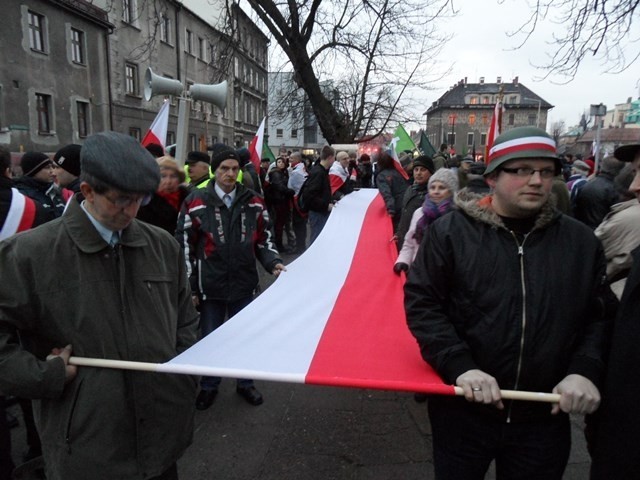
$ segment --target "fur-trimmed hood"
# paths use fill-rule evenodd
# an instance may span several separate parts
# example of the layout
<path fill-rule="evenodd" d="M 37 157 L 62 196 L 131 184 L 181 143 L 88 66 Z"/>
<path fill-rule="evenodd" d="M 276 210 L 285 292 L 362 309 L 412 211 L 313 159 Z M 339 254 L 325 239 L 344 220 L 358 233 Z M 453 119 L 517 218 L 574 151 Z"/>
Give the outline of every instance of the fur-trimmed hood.
<path fill-rule="evenodd" d="M 455 199 L 456 206 L 467 215 L 476 220 L 490 225 L 497 229 L 499 228 L 508 229 L 498 214 L 492 209 L 492 195 L 482 195 L 471 192 L 465 188 L 456 194 Z M 555 220 L 560 214 L 555 208 L 555 203 L 552 195 L 543 206 L 537 217 L 533 230 L 544 228 Z"/>

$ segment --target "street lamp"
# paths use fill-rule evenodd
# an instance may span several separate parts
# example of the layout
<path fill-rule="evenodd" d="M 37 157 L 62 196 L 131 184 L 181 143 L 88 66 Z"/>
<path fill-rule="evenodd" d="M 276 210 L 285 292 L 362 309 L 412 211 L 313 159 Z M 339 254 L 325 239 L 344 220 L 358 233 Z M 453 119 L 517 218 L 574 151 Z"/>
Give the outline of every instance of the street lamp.
<path fill-rule="evenodd" d="M 538 104 L 537 114 L 536 119 L 536 127 L 539 128 L 540 115 L 541 109 L 541 99 L 535 99 L 531 98 L 523 97 L 523 100 L 537 102 Z"/>
<path fill-rule="evenodd" d="M 601 122 L 599 117 L 605 116 L 607 111 L 607 107 L 601 103 L 599 104 L 590 104 L 590 116 L 594 117 L 596 124 L 596 138 L 594 152 L 594 161 L 595 163 L 594 170 L 596 173 L 599 171 L 600 155 L 600 140 Z"/>

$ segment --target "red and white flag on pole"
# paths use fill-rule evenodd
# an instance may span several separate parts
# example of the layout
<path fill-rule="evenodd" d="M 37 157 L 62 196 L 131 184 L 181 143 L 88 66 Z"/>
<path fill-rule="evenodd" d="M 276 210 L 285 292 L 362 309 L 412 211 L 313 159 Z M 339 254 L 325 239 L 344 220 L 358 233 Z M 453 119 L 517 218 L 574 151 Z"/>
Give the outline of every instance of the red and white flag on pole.
<path fill-rule="evenodd" d="M 256 172 L 260 172 L 260 166 L 263 146 L 264 134 L 265 125 L 266 117 L 264 117 L 255 136 L 249 145 L 250 159 L 253 164 L 255 168 Z"/>
<path fill-rule="evenodd" d="M 485 163 L 489 164 L 489 153 L 494 142 L 497 137 L 501 134 L 502 128 L 502 117 L 505 110 L 503 105 L 501 101 L 498 101 L 495 106 L 488 133 L 486 145 L 485 150 Z"/>
<path fill-rule="evenodd" d="M 345 196 L 332 212 L 321 234 L 306 252 L 291 263 L 272 285 L 246 308 L 195 345 L 170 361 L 158 366 L 158 371 L 324 385 L 436 393 L 454 395 L 454 387 L 445 384 L 421 357 L 417 343 L 407 327 L 403 303 L 403 278 L 391 273 L 398 252 L 390 241 L 392 230 L 383 200 L 375 189 L 363 189 Z M 336 250 L 335 238 L 340 238 L 340 248 Z"/>
<path fill-rule="evenodd" d="M 156 144 L 161 145 L 164 151 L 166 145 L 166 141 L 168 126 L 170 102 L 165 100 L 157 115 L 141 143 L 145 147 L 150 144 Z"/>

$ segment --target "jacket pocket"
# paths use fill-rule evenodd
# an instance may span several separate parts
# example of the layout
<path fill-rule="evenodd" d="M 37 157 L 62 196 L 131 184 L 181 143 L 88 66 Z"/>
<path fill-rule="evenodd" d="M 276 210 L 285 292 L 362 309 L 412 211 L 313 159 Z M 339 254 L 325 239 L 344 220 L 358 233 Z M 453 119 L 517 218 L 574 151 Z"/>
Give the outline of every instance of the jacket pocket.
<path fill-rule="evenodd" d="M 65 429 L 64 440 L 66 448 L 68 453 L 71 454 L 72 430 L 74 420 L 79 398 L 83 383 L 83 379 L 80 379 L 76 388 L 72 395 L 70 407 L 66 422 Z"/>

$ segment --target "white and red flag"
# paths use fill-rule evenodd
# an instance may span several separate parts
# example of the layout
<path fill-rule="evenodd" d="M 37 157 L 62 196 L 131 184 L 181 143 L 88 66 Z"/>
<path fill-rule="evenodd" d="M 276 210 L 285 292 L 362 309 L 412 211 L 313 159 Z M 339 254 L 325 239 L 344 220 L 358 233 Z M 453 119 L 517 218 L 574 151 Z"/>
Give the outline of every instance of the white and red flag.
<path fill-rule="evenodd" d="M 338 190 L 342 187 L 349 177 L 349 172 L 336 160 L 332 165 L 329 171 L 329 178 L 331 190 L 332 195 Z"/>
<path fill-rule="evenodd" d="M 501 101 L 498 101 L 495 106 L 487 136 L 485 151 L 485 163 L 489 164 L 489 153 L 497 136 L 501 135 L 502 127 L 502 117 L 505 110 L 503 105 Z"/>
<path fill-rule="evenodd" d="M 325 385 L 454 394 L 454 387 L 445 384 L 422 359 L 416 341 L 407 328 L 403 304 L 403 279 L 391 271 L 398 252 L 388 240 L 392 235 L 392 227 L 382 199 L 375 189 L 362 189 L 347 196 L 337 204 L 321 234 L 307 251 L 290 265 L 269 288 L 242 311 L 198 343 L 169 362 L 158 366 L 159 371 Z"/>
<path fill-rule="evenodd" d="M 156 117 L 152 123 L 148 131 L 142 141 L 142 145 L 146 147 L 147 145 L 154 144 L 161 145 L 164 151 L 166 147 L 166 141 L 168 126 L 170 102 L 165 100 Z"/>
<path fill-rule="evenodd" d="M 255 168 L 256 172 L 260 172 L 260 166 L 263 147 L 264 133 L 266 117 L 264 117 L 255 136 L 252 140 L 248 148 L 250 155 L 250 159 Z"/>

